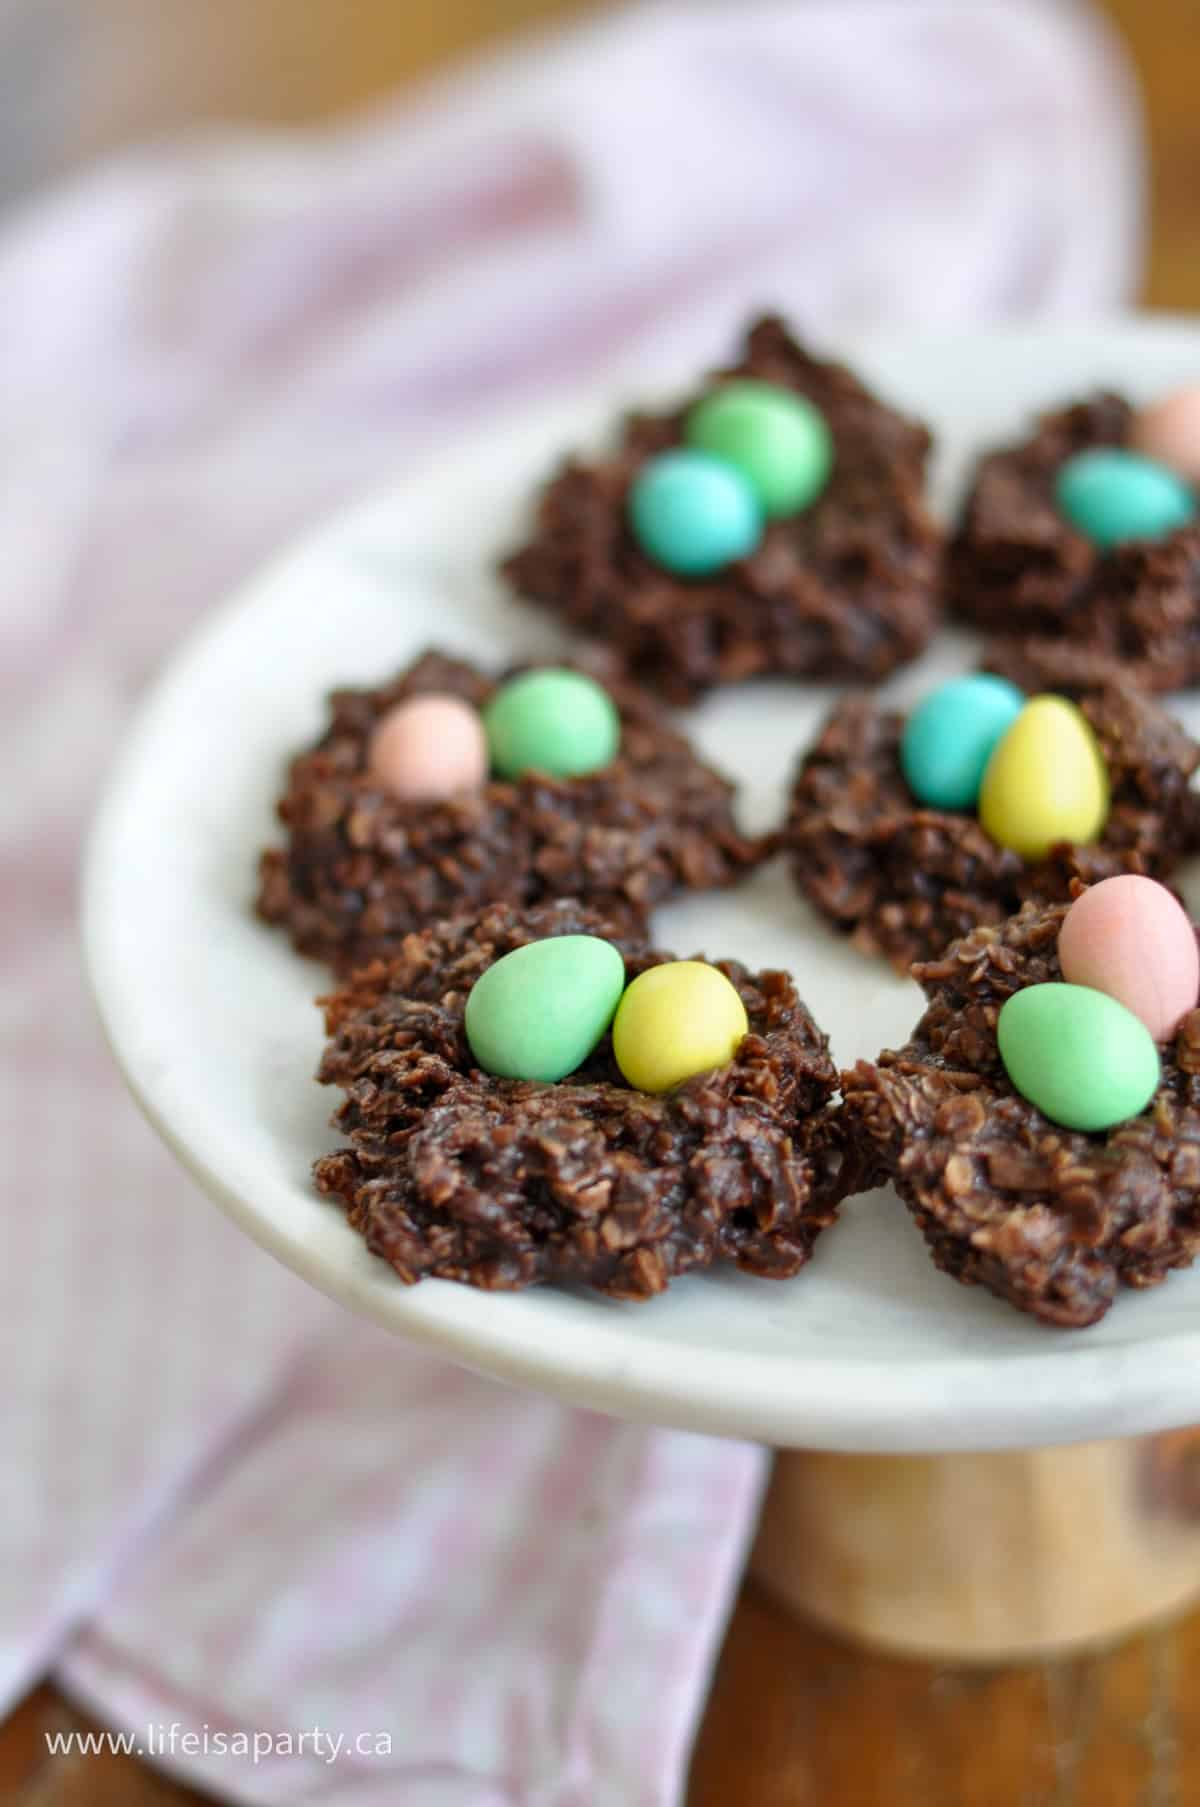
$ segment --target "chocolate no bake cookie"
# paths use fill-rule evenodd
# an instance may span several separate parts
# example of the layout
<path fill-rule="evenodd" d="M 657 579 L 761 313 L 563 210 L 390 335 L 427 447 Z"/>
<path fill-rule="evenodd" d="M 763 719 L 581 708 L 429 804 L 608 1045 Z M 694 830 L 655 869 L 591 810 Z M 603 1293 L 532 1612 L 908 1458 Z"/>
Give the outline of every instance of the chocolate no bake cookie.
<path fill-rule="evenodd" d="M 1088 1134 L 1060 1128 L 1014 1090 L 996 1048 L 996 1019 L 1005 1000 L 1026 986 L 1062 980 L 1056 944 L 1068 903 L 1027 906 L 1002 925 L 981 927 L 914 971 L 929 1003 L 906 1046 L 843 1074 L 845 1133 L 895 1186 L 917 1222 L 939 1267 L 966 1283 L 977 1283 L 1048 1324 L 1080 1328 L 1104 1316 L 1121 1285 L 1146 1288 L 1193 1259 L 1200 1245 L 1200 1009 L 1185 1015 L 1172 1042 L 1160 1048 L 1163 1081 L 1143 1114 L 1102 1133 Z"/>
<path fill-rule="evenodd" d="M 619 1298 L 640 1299 L 657 1294 L 675 1275 L 721 1261 L 760 1275 L 789 1277 L 807 1261 L 818 1232 L 831 1222 L 854 1177 L 830 1102 L 838 1081 L 825 1041 L 786 975 L 719 963 L 745 1004 L 751 1028 L 730 1065 L 657 1096 L 630 1089 L 615 1064 L 608 1034 L 576 1073 L 555 1085 L 495 1078 L 476 1068 L 465 1037 L 464 1012 L 471 986 L 497 959 L 535 939 L 562 934 L 600 934 L 618 944 L 630 979 L 667 958 L 571 900 L 522 911 L 501 904 L 406 937 L 393 959 L 364 968 L 324 1002 L 330 1040 L 318 1076 L 346 1093 L 335 1119 L 350 1145 L 316 1164 L 317 1187 L 342 1201 L 353 1225 L 407 1283 L 430 1274 L 490 1289 L 517 1289 L 542 1281 L 584 1283 Z"/>
<path fill-rule="evenodd" d="M 331 723 L 317 744 L 293 760 L 279 814 L 288 831 L 287 847 L 263 855 L 258 909 L 263 918 L 287 927 L 297 948 L 346 972 L 361 962 L 394 952 L 408 931 L 447 915 L 499 899 L 526 905 L 564 894 L 581 896 L 627 927 L 642 927 L 649 909 L 679 889 L 707 889 L 734 883 L 760 855 L 759 845 L 739 834 L 732 811 L 733 785 L 701 760 L 645 693 L 625 681 L 603 678 L 621 717 L 621 747 L 612 765 L 586 776 L 556 779 L 535 773 L 514 781 L 491 778 L 481 789 L 439 801 L 400 800 L 383 789 L 366 768 L 372 727 L 392 705 L 426 692 L 449 693 L 481 709 L 500 682 L 465 662 L 430 651 L 390 683 L 377 689 L 337 691 L 331 699 Z"/>
<path fill-rule="evenodd" d="M 843 366 L 814 358 L 793 341 L 779 319 L 763 318 L 750 329 L 742 359 L 713 380 L 747 377 L 791 390 L 817 405 L 833 437 L 835 458 L 828 485 L 807 511 L 769 522 L 757 550 L 708 578 L 682 578 L 657 565 L 640 550 L 626 520 L 631 483 L 648 459 L 680 443 L 689 404 L 665 413 L 635 413 L 626 419 L 617 450 L 591 461 L 573 457 L 542 494 L 531 539 L 503 567 L 518 592 L 615 647 L 628 670 L 674 701 L 687 701 L 708 687 L 763 674 L 875 681 L 922 650 L 936 622 L 940 538 L 923 500 L 929 437 L 925 429 L 879 401 Z"/>
<path fill-rule="evenodd" d="M 985 455 L 977 467 L 960 522 L 947 551 L 947 594 L 952 610 L 991 634 L 1070 638 L 1074 645 L 1121 659 L 1130 677 L 1146 689 L 1167 690 L 1195 683 L 1200 676 L 1200 524 L 1184 526 L 1160 540 L 1133 540 L 1103 552 L 1065 519 L 1055 502 L 1055 481 L 1062 466 L 1072 455 L 1100 446 L 1128 447 L 1134 422 L 1133 408 L 1123 397 L 1106 393 L 1041 416 L 1029 439 Z"/>
<path fill-rule="evenodd" d="M 999 643 L 987 650 L 984 666 L 1031 691 L 1050 691 L 1077 701 L 1094 732 L 1108 767 L 1112 801 L 1103 836 L 1095 846 L 1061 848 L 1033 866 L 991 840 L 974 814 L 934 810 L 916 801 L 900 769 L 899 748 L 905 717 L 868 695 L 852 695 L 835 707 L 814 745 L 801 759 L 780 844 L 788 853 L 797 885 L 819 911 L 867 954 L 882 954 L 904 971 L 914 959 L 930 958 L 978 925 L 1000 922 L 1027 899 L 1051 900 L 1066 897 L 1074 877 L 1091 883 L 1124 871 L 1164 878 L 1200 843 L 1200 807 L 1188 781 L 1200 762 L 1200 748 L 1155 702 L 1138 691 L 1115 661 L 1073 644 L 1030 640 Z"/>

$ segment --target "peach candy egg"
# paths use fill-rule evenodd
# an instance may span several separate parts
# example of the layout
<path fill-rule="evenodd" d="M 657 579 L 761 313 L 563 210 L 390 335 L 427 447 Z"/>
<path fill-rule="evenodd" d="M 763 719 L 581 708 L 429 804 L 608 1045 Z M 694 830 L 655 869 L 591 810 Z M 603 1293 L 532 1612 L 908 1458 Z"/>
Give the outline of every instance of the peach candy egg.
<path fill-rule="evenodd" d="M 414 696 L 388 710 L 377 723 L 370 742 L 368 769 L 378 782 L 395 797 L 408 800 L 437 800 L 481 787 L 488 774 L 488 756 L 482 720 L 478 712 L 462 699 L 448 694 L 432 693 Z"/>
<path fill-rule="evenodd" d="M 1200 384 L 1194 384 L 1171 392 L 1140 410 L 1133 423 L 1132 444 L 1137 451 L 1166 465 L 1194 484 L 1200 484 Z"/>
<path fill-rule="evenodd" d="M 1058 950 L 1063 977 L 1070 984 L 1092 988 L 1115 998 L 1140 1019 L 1157 1042 L 1172 1038 L 1182 1017 L 1196 1006 L 1200 983 L 1200 962 L 1195 931 L 1182 907 L 1163 885 L 1137 874 L 1108 878 L 1079 895 L 1067 913 L 1059 933 Z"/>

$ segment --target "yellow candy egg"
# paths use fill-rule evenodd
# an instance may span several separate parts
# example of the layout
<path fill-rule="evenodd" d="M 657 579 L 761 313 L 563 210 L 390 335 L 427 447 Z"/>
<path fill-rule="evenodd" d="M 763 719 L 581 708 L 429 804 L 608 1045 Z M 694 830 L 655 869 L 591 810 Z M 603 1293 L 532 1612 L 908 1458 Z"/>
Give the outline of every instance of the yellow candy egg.
<path fill-rule="evenodd" d="M 978 807 L 980 824 L 994 841 L 1029 861 L 1041 860 L 1057 843 L 1090 844 L 1102 835 L 1109 809 L 1109 783 L 1106 765 L 1090 725 L 1075 704 L 1060 696 L 1042 695 L 1031 698 L 993 751 L 983 778 Z"/>
<path fill-rule="evenodd" d="M 612 1024 L 613 1053 L 623 1076 L 632 1087 L 648 1093 L 661 1093 L 675 1088 L 693 1076 L 725 1065 L 732 1059 L 749 1026 L 745 1008 L 735 987 L 718 969 L 700 960 L 663 963 L 639 975 L 624 992 Z"/>

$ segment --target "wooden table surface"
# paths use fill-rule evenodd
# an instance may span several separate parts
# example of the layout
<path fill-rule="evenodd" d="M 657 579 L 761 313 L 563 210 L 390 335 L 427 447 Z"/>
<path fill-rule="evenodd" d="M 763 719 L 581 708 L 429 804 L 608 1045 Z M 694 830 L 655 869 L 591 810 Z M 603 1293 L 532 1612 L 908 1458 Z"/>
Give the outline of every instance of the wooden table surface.
<path fill-rule="evenodd" d="M 751 1580 L 743 1587 L 719 1662 L 692 1764 L 688 1807 L 1189 1807 L 1200 1795 L 1200 1612 L 1108 1654 L 986 1673 L 864 1655 L 788 1615 Z M 288 86 L 254 109 L 267 117 L 298 117 L 350 104 L 509 28 L 588 8 L 586 0 L 440 0 L 437 7 L 364 0 L 347 32 L 344 0 L 287 0 L 289 22 L 307 18 Z M 1144 299 L 1154 306 L 1200 310 L 1200 103 L 1200 7 L 1195 0 L 1108 0 L 1107 9 L 1125 35 L 1142 80 L 1151 152 L 1149 250 Z M 47 1758 L 46 1730 L 91 1725 L 47 1683 L 32 1693 L 0 1730 L 0 1800 L 30 1807 L 179 1807 L 201 1799 L 126 1757 Z M 237 0 L 229 19 L 257 10 L 260 0 Z M 283 18 L 281 0 L 262 0 L 261 12 Z M 212 0 L 214 14 L 234 0 Z"/>

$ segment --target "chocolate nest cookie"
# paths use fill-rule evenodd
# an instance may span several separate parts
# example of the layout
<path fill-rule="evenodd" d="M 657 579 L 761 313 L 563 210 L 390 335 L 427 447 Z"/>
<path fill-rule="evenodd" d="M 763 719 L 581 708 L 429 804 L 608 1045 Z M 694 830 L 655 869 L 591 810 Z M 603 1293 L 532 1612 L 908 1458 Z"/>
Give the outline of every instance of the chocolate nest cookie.
<path fill-rule="evenodd" d="M 946 562 L 948 600 L 953 611 L 994 635 L 1070 637 L 1074 645 L 1119 658 L 1135 682 L 1153 691 L 1184 687 L 1200 680 L 1200 524 L 1182 527 L 1161 540 L 1134 540 L 1103 552 L 1064 518 L 1055 503 L 1055 479 L 1066 459 L 1093 447 L 1129 445 L 1134 417 L 1132 406 L 1118 395 L 1106 393 L 1041 416 L 1029 439 L 986 455 L 978 465 Z"/>
<path fill-rule="evenodd" d="M 546 1281 L 583 1283 L 618 1298 L 643 1299 L 662 1291 L 674 1276 L 721 1261 L 760 1275 L 790 1277 L 808 1260 L 816 1235 L 832 1221 L 854 1178 L 830 1103 L 838 1081 L 825 1041 L 786 975 L 719 963 L 745 1004 L 751 1027 L 731 1064 L 659 1096 L 630 1089 L 614 1063 L 608 1034 L 575 1075 L 554 1085 L 494 1078 L 475 1067 L 464 1033 L 464 1005 L 473 984 L 497 959 L 532 940 L 563 934 L 601 934 L 618 944 L 630 979 L 667 958 L 572 900 L 522 911 L 503 904 L 408 936 L 392 960 L 374 962 L 324 1001 L 329 1042 L 318 1076 L 347 1095 L 334 1120 L 351 1145 L 316 1163 L 317 1187 L 342 1201 L 352 1224 L 408 1284 L 430 1274 L 498 1291 Z"/>
<path fill-rule="evenodd" d="M 384 687 L 334 693 L 329 726 L 317 744 L 294 759 L 278 812 L 288 831 L 287 847 L 263 854 L 258 909 L 262 918 L 287 927 L 298 950 L 326 961 L 340 972 L 397 950 L 405 934 L 431 921 L 500 899 L 527 906 L 565 893 L 582 896 L 618 924 L 641 929 L 650 908 L 681 888 L 703 890 L 732 884 L 762 855 L 759 844 L 740 835 L 733 818 L 733 785 L 701 760 L 648 696 L 625 681 L 602 677 L 622 719 L 620 751 L 610 766 L 587 776 L 558 779 L 535 773 L 514 781 L 491 779 L 478 790 L 435 802 L 398 799 L 381 787 L 366 768 L 371 734 L 378 719 L 395 704 L 424 693 L 448 693 L 482 709 L 501 680 L 432 650 Z"/>
<path fill-rule="evenodd" d="M 1162 1085 L 1144 1113 L 1106 1132 L 1091 1135 L 1058 1127 L 1013 1089 L 998 1054 L 995 1021 L 1006 999 L 1026 986 L 1062 979 L 1056 943 L 1068 903 L 1026 907 L 1000 927 L 982 927 L 915 971 L 929 1004 L 906 1046 L 842 1075 L 846 1132 L 893 1182 L 925 1236 L 937 1265 L 960 1281 L 979 1284 L 1048 1324 L 1077 1328 L 1096 1322 L 1111 1307 L 1119 1285 L 1145 1287 L 1161 1282 L 1170 1269 L 1191 1263 L 1200 1243 L 1200 1009 L 1184 1016 L 1173 1042 L 1161 1048 Z"/>
<path fill-rule="evenodd" d="M 952 940 L 983 924 L 999 923 L 1027 900 L 1065 899 L 1074 878 L 1090 883 L 1126 871 L 1164 879 L 1200 842 L 1200 806 L 1188 780 L 1200 761 L 1200 748 L 1155 702 L 1141 693 L 1111 659 L 1063 642 L 1002 642 L 988 649 L 984 666 L 1031 691 L 1051 691 L 1077 701 L 1096 736 L 1108 768 L 1112 801 L 1103 837 L 1095 846 L 1063 846 L 1033 866 L 989 838 L 975 815 L 932 809 L 916 801 L 900 769 L 899 748 L 905 717 L 867 695 L 852 695 L 835 707 L 816 741 L 800 762 L 779 844 L 788 852 L 796 885 L 823 915 L 867 954 L 882 954 L 903 972 L 913 960 L 933 958 Z"/>
<path fill-rule="evenodd" d="M 921 651 L 936 623 L 940 536 L 924 504 L 924 480 L 930 438 L 925 429 L 877 400 L 846 368 L 808 355 L 776 318 L 763 318 L 750 329 L 742 359 L 713 380 L 749 377 L 789 389 L 817 405 L 832 435 L 835 459 L 827 487 L 805 513 L 769 522 L 757 550 L 709 578 L 682 578 L 662 568 L 642 553 L 627 524 L 627 500 L 633 480 L 648 458 L 680 444 L 690 403 L 667 413 L 634 413 L 625 420 L 617 450 L 593 462 L 572 458 L 543 491 L 530 541 L 508 559 L 503 569 L 517 591 L 615 647 L 625 666 L 672 701 L 685 702 L 709 687 L 764 674 L 875 681 Z"/>

